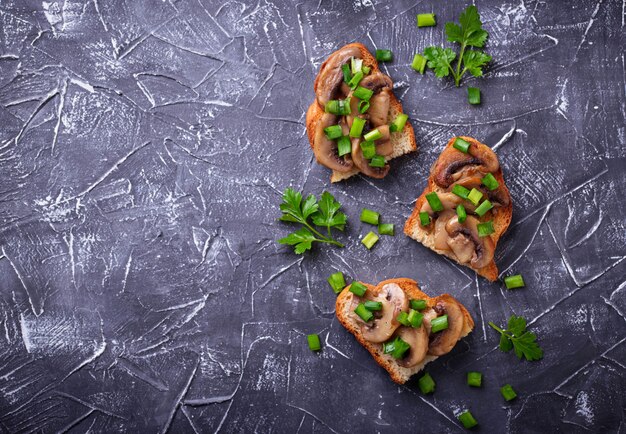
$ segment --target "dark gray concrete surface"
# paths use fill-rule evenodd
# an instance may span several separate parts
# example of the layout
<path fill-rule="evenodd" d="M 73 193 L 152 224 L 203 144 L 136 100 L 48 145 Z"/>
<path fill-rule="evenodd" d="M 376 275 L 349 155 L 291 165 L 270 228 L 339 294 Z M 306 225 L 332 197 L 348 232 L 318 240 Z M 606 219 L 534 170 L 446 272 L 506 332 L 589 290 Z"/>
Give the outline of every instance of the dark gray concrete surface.
<path fill-rule="evenodd" d="M 495 58 L 484 78 L 465 81 L 482 89 L 483 105 L 468 106 L 465 89 L 410 69 L 413 54 L 431 44 L 445 44 L 444 23 L 457 18 L 467 2 L 304 1 L 102 0 L 1 0 L 0 17 L 0 432 L 288 432 L 460 432 L 455 414 L 468 407 L 479 421 L 481 432 L 625 432 L 626 306 L 625 132 L 624 4 L 617 0 L 521 1 L 487 0 L 477 2 L 490 37 L 486 50 Z M 496 260 L 503 274 L 522 273 L 528 286 L 511 292 L 437 256 L 401 234 L 384 238 L 369 252 L 358 241 L 370 228 L 357 221 L 362 206 L 380 210 L 399 232 L 425 182 L 429 168 L 449 138 L 460 133 L 473 136 L 495 147 L 515 203 L 513 223 L 497 249 Z M 415 129 L 419 152 L 393 162 L 391 175 L 382 181 L 360 178 L 330 186 L 328 170 L 316 164 L 305 136 L 304 112 L 313 98 L 312 82 L 322 60 L 339 46 L 352 41 L 394 50 L 395 62 L 385 65 Z M 372 284 L 389 277 L 414 277 L 428 293 L 450 292 L 468 306 L 477 328 L 449 354 L 427 367 L 438 384 L 435 395 L 422 397 L 414 381 L 397 387 L 334 318 L 334 297 L 325 280 L 335 269 Z M 288 185 L 318 195 L 327 188 L 341 201 L 349 218 L 344 249 L 318 247 L 301 257 L 275 242 L 292 228 L 277 222 L 280 194 Z M 504 323 L 512 313 L 526 316 L 546 353 L 541 362 L 523 362 L 496 349 L 498 337 L 486 322 Z M 415 14 L 436 11 L 438 27 L 416 29 Z M 467 370 L 484 372 L 484 388 L 472 390 L 464 384 Z M 324 348 L 318 355 L 308 351 L 305 334 L 320 333 Z M 510 382 L 520 394 L 516 401 L 506 404 L 497 389 Z"/>

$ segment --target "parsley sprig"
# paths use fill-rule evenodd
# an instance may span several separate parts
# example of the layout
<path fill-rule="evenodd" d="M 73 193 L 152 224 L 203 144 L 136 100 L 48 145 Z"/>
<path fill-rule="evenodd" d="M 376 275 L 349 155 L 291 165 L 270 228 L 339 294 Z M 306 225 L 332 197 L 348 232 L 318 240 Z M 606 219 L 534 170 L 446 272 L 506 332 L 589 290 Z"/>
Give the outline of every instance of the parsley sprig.
<path fill-rule="evenodd" d="M 526 330 L 526 321 L 523 317 L 513 315 L 508 319 L 507 329 L 505 330 L 497 326 L 492 321 L 488 324 L 501 334 L 499 346 L 500 350 L 504 352 L 509 352 L 513 348 L 516 355 L 521 360 L 523 356 L 529 361 L 539 360 L 543 358 L 543 351 L 536 342 L 536 335 Z"/>
<path fill-rule="evenodd" d="M 341 247 L 345 246 L 332 237 L 331 228 L 343 231 L 347 221 L 347 217 L 343 212 L 339 212 L 341 205 L 330 193 L 325 192 L 321 195 L 319 203 L 314 195 L 309 195 L 304 201 L 301 193 L 288 187 L 283 194 L 283 201 L 280 206 L 282 214 L 280 221 L 298 223 L 304 226 L 300 229 L 279 240 L 278 243 L 294 246 L 295 254 L 301 254 L 311 249 L 313 242 L 327 243 Z M 323 235 L 312 226 L 326 227 L 327 235 Z"/>
<path fill-rule="evenodd" d="M 461 14 L 459 20 L 460 26 L 452 22 L 446 23 L 445 28 L 448 42 L 458 42 L 461 46 L 459 57 L 451 48 L 433 47 L 427 47 L 424 51 L 424 56 L 428 61 L 428 67 L 434 70 L 436 76 L 440 78 L 446 77 L 451 74 L 458 88 L 464 73 L 469 72 L 474 76 L 479 77 L 483 75 L 482 67 L 493 58 L 482 51 L 469 48 L 470 47 L 483 48 L 489 33 L 482 29 L 482 23 L 476 6 L 470 5 Z"/>

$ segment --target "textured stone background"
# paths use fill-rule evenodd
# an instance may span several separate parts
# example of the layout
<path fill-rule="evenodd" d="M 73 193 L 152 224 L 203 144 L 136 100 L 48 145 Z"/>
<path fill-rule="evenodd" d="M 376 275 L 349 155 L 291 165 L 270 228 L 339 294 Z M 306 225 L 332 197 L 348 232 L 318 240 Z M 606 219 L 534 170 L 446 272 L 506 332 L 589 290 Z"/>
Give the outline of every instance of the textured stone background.
<path fill-rule="evenodd" d="M 626 322 L 625 115 L 624 4 L 618 0 L 534 1 L 480 0 L 478 6 L 490 35 L 488 51 L 495 59 L 484 79 L 466 81 L 483 89 L 483 106 L 469 107 L 465 90 L 409 69 L 413 53 L 428 45 L 444 43 L 443 22 L 455 19 L 468 2 L 412 1 L 289 1 L 227 2 L 196 0 L 1 0 L 0 17 L 0 432 L 343 432 L 460 432 L 455 414 L 469 407 L 485 432 L 626 432 Z M 428 169 L 449 138 L 460 133 L 474 136 L 496 148 L 515 202 L 513 224 L 496 252 L 502 273 L 523 273 L 528 287 L 509 292 L 434 254 L 401 234 L 385 238 L 370 252 L 358 240 L 370 228 L 357 222 L 362 206 L 382 210 L 384 219 L 400 228 L 425 184 Z M 304 112 L 313 98 L 312 81 L 323 58 L 351 40 L 394 51 L 396 61 L 386 66 L 415 128 L 420 153 L 394 161 L 391 175 L 382 182 L 359 178 L 331 187 L 327 170 L 315 163 L 304 134 Z M 467 306 L 476 320 L 476 330 L 448 355 L 428 367 L 438 386 L 434 396 L 422 397 L 414 382 L 398 388 L 333 317 L 334 295 L 324 279 L 335 270 L 371 283 L 397 276 L 416 278 L 429 293 L 451 292 Z M 343 249 L 319 248 L 301 258 L 275 242 L 291 228 L 276 222 L 281 191 L 289 185 L 318 194 L 327 188 L 342 202 L 350 220 Z M 497 350 L 497 335 L 485 323 L 504 323 L 512 312 L 527 317 L 545 352 L 544 360 L 529 364 Z M 436 11 L 440 25 L 417 30 L 415 13 Z M 466 370 L 483 371 L 484 389 L 470 389 L 464 384 Z M 519 400 L 505 405 L 497 388 L 508 381 L 518 390 Z M 308 351 L 305 334 L 321 333 L 325 348 L 318 355 Z"/>

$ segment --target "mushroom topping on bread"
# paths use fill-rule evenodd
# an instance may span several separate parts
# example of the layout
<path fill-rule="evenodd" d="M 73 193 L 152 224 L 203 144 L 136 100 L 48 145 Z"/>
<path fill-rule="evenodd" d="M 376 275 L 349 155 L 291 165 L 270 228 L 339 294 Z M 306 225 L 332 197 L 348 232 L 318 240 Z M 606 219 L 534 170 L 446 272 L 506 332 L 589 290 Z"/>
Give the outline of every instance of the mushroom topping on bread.
<path fill-rule="evenodd" d="M 499 162 L 494 152 L 488 147 L 475 144 L 470 144 L 462 139 L 460 139 L 469 144 L 465 151 L 443 153 L 432 167 L 431 171 L 431 175 L 438 186 L 446 188 L 459 179 L 479 173 L 483 174 L 496 172 L 499 168 Z"/>
<path fill-rule="evenodd" d="M 456 300 L 450 296 L 444 295 L 436 298 L 437 301 L 432 310 L 436 314 L 435 318 L 425 320 L 428 324 L 427 328 L 430 330 L 430 339 L 428 347 L 428 354 L 439 356 L 446 354 L 451 351 L 459 339 L 462 333 L 464 320 L 461 308 Z M 446 329 L 433 333 L 432 324 L 433 320 L 445 318 Z"/>

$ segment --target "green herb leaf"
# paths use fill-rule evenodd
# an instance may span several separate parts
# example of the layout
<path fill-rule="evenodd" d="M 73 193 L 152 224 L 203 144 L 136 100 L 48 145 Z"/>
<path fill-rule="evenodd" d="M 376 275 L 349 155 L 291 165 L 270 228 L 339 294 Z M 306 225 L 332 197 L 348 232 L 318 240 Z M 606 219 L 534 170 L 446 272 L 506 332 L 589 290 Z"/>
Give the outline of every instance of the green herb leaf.
<path fill-rule="evenodd" d="M 329 231 L 331 227 L 343 231 L 348 217 L 343 213 L 338 211 L 342 205 L 328 192 L 324 192 L 321 197 L 319 203 L 319 210 L 314 214 L 312 216 L 313 223 L 318 226 L 326 227 Z"/>
<path fill-rule="evenodd" d="M 536 342 L 537 338 L 535 334 L 526 330 L 527 321 L 522 317 L 513 315 L 508 319 L 507 329 L 503 330 L 492 322 L 488 324 L 501 335 L 500 340 L 499 347 L 502 352 L 509 352 L 512 348 L 519 359 L 524 358 L 529 361 L 539 360 L 543 358 L 543 351 Z"/>
<path fill-rule="evenodd" d="M 517 337 L 521 336 L 525 332 L 526 328 L 526 321 L 523 317 L 519 316 L 512 315 L 509 319 L 507 324 L 507 328 L 510 333 Z"/>
<path fill-rule="evenodd" d="M 474 50 L 466 51 L 463 57 L 463 67 L 469 71 L 473 76 L 479 77 L 483 75 L 482 67 L 490 61 L 493 58 L 481 51 Z"/>
<path fill-rule="evenodd" d="M 504 334 L 501 334 L 499 346 L 500 350 L 504 352 L 508 352 L 513 348 L 513 344 L 511 340 Z"/>
<path fill-rule="evenodd" d="M 424 51 L 424 56 L 428 61 L 427 66 L 434 70 L 436 76 L 440 78 L 448 76 L 451 72 L 454 73 L 451 63 L 456 58 L 456 54 L 451 48 L 431 47 L 427 47 Z"/>
<path fill-rule="evenodd" d="M 455 26 L 456 28 L 452 34 L 448 32 L 448 26 L 446 23 L 446 32 L 448 35 L 448 40 L 452 42 L 458 42 L 465 45 L 482 48 L 488 36 L 488 33 L 482 29 L 482 24 L 477 7 L 472 5 L 467 7 L 465 11 L 460 16 L 459 20 L 461 27 Z"/>
<path fill-rule="evenodd" d="M 290 234 L 287 236 L 277 241 L 281 244 L 285 244 L 295 246 L 294 250 L 296 254 L 303 254 L 306 250 L 310 250 L 314 241 L 317 241 L 315 237 L 307 228 L 302 228 L 297 231 Z"/>

